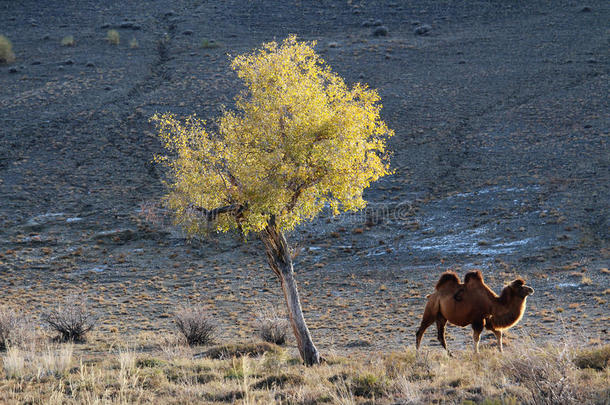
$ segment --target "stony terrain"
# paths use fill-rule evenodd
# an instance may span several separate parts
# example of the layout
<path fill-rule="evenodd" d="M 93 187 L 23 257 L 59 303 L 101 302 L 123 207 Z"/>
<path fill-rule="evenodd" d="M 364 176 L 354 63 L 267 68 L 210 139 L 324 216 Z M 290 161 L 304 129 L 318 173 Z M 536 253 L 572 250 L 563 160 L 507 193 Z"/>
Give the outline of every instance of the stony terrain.
<path fill-rule="evenodd" d="M 270 1 L 90 1 L 0 2 L 0 33 L 12 40 L 17 62 L 0 66 L 0 301 L 36 315 L 69 294 L 82 293 L 100 317 L 100 335 L 136 336 L 142 332 L 162 333 L 171 326 L 171 315 L 177 306 L 200 301 L 218 318 L 227 339 L 250 339 L 257 310 L 282 303 L 280 291 L 255 238 L 244 244 L 230 235 L 189 241 L 165 219 L 151 222 L 150 207 L 163 196 L 163 172 L 151 160 L 161 149 L 149 119 L 155 112 L 194 113 L 211 121 L 241 87 L 229 66 L 230 55 L 246 52 L 269 40 L 280 40 L 293 32 L 301 39 L 317 41 L 317 50 L 348 83 L 363 82 L 379 90 L 384 106 L 383 117 L 396 134 L 390 143 L 395 174 L 373 185 L 365 194 L 370 204 L 364 212 L 336 217 L 325 215 L 288 236 L 299 252 L 296 264 L 306 318 L 322 351 L 343 351 L 399 349 L 412 345 L 424 302 L 441 271 L 480 268 L 494 290 L 519 274 L 535 289 L 523 322 L 509 334 L 547 342 L 569 334 L 584 343 L 609 343 L 609 196 L 610 176 L 608 82 L 610 4 L 606 2 L 546 1 L 511 2 L 491 1 Z M 470 343 L 470 330 L 449 329 L 450 347 Z M 109 29 L 117 29 L 122 40 L 117 47 L 104 40 Z M 61 46 L 62 38 L 73 35 L 75 46 Z M 430 345 L 435 334 L 428 331 L 423 344 Z M 135 37 L 138 47 L 128 45 Z"/>

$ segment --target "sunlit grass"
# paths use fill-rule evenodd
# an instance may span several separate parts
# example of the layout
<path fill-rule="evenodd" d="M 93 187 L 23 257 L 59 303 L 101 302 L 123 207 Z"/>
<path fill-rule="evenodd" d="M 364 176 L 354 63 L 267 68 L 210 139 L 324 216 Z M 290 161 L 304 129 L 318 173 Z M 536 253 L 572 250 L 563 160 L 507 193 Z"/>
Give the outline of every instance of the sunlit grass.
<path fill-rule="evenodd" d="M 10 348 L 0 355 L 2 366 L 0 374 L 0 403 L 54 403 L 69 404 L 92 403 L 125 404 L 154 403 L 187 403 L 294 404 L 317 403 L 350 404 L 373 403 L 385 404 L 404 403 L 490 403 L 507 404 L 530 403 L 603 403 L 608 394 L 608 345 L 579 351 L 569 343 L 541 345 L 531 341 L 515 343 L 502 354 L 491 348 L 484 348 L 478 356 L 468 350 L 455 353 L 455 357 L 449 357 L 440 349 L 427 348 L 418 353 L 411 348 L 396 352 L 355 353 L 349 357 L 327 353 L 326 362 L 318 366 L 304 367 L 294 350 L 275 348 L 262 354 L 216 359 L 196 356 L 192 350 L 168 354 L 159 346 L 144 352 L 133 347 L 82 346 L 70 344 L 50 345 L 42 343 L 28 348 Z"/>

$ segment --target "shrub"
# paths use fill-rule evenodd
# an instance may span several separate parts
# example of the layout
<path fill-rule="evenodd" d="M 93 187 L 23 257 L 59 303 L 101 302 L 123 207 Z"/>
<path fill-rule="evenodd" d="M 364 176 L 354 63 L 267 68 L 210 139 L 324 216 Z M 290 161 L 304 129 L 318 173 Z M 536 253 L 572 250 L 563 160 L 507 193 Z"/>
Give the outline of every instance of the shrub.
<path fill-rule="evenodd" d="M 351 386 L 353 394 L 357 396 L 366 397 L 376 397 L 378 398 L 384 395 L 384 394 L 387 389 L 388 385 L 384 378 L 371 374 L 363 374 L 355 377 L 352 382 Z"/>
<path fill-rule="evenodd" d="M 0 308 L 0 350 L 6 350 L 7 346 L 9 346 L 15 332 L 18 327 L 18 318 L 14 311 L 4 308 Z"/>
<path fill-rule="evenodd" d="M 8 38 L 3 35 L 0 35 L 0 63 L 11 63 L 15 61 L 15 56 L 12 50 L 12 44 Z"/>
<path fill-rule="evenodd" d="M 178 330 L 184 337 L 189 346 L 200 345 L 206 345 L 212 342 L 216 332 L 217 327 L 213 319 L 208 316 L 204 308 L 200 307 L 195 307 L 193 308 L 183 308 L 176 312 L 174 316 L 175 323 Z"/>
<path fill-rule="evenodd" d="M 165 362 L 159 359 L 154 358 L 150 357 L 145 357 L 147 358 L 141 358 L 136 361 L 136 367 L 141 368 L 154 368 L 161 367 L 165 365 Z"/>
<path fill-rule="evenodd" d="M 115 45 L 119 45 L 120 41 L 120 35 L 118 31 L 113 29 L 109 30 L 108 30 L 106 38 L 109 43 Z"/>
<path fill-rule="evenodd" d="M 64 37 L 61 41 L 61 45 L 64 46 L 73 46 L 75 45 L 75 41 L 73 36 L 70 36 L 72 35 Z"/>
<path fill-rule="evenodd" d="M 269 352 L 274 353 L 281 349 L 277 346 L 264 341 L 259 343 L 230 344 L 214 347 L 202 354 L 202 356 L 214 359 L 229 359 L 234 357 L 251 356 L 258 356 Z"/>
<path fill-rule="evenodd" d="M 43 320 L 54 330 L 59 333 L 55 340 L 63 342 L 82 342 L 86 341 L 86 334 L 95 327 L 96 320 L 89 312 L 86 307 L 86 304 L 77 297 L 69 297 L 63 305 L 43 315 Z"/>
<path fill-rule="evenodd" d="M 527 403 L 544 405 L 561 404 L 576 404 L 583 403 L 583 393 L 578 385 L 572 378 L 574 366 L 569 358 L 567 351 L 549 351 L 525 348 L 518 354 L 506 357 L 502 360 L 504 364 L 504 375 L 529 392 L 530 398 L 523 398 Z"/>
<path fill-rule="evenodd" d="M 26 341 L 28 337 L 28 332 L 29 326 L 22 315 L 8 308 L 0 307 L 0 351 L 6 350 L 10 346 L 18 345 Z"/>
<path fill-rule="evenodd" d="M 220 47 L 220 44 L 219 44 L 213 40 L 203 39 L 201 43 L 201 48 L 206 49 L 214 49 Z"/>
<path fill-rule="evenodd" d="M 606 345 L 601 347 L 580 351 L 576 356 L 574 360 L 575 365 L 581 369 L 586 368 L 590 368 L 598 370 L 602 370 L 607 367 L 610 363 L 610 345 Z"/>
<path fill-rule="evenodd" d="M 130 41 L 129 45 L 131 49 L 135 49 L 139 47 L 139 44 L 136 38 L 135 37 Z"/>
<path fill-rule="evenodd" d="M 271 375 L 251 385 L 249 389 L 258 390 L 264 389 L 267 390 L 279 388 L 282 388 L 286 385 L 301 385 L 304 383 L 304 379 L 300 375 L 292 374 L 287 374 L 283 373 L 278 375 Z"/>
<path fill-rule="evenodd" d="M 285 317 L 281 317 L 273 311 L 269 313 L 263 313 L 257 317 L 257 325 L 258 333 L 262 340 L 266 342 L 282 345 L 286 342 L 286 338 L 289 327 L 289 321 Z"/>

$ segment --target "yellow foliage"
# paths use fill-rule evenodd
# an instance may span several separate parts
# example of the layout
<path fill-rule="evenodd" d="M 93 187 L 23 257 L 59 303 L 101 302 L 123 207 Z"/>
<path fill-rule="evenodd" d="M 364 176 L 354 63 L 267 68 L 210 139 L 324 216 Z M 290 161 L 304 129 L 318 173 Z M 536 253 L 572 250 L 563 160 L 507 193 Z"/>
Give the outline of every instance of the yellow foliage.
<path fill-rule="evenodd" d="M 231 65 L 247 87 L 236 99 L 236 112 L 228 111 L 218 120 L 218 134 L 206 131 L 205 123 L 193 115 L 182 121 L 170 114 L 154 116 L 160 135 L 171 155 L 156 157 L 169 167 L 171 176 L 168 201 L 178 220 L 191 233 L 204 232 L 207 224 L 188 207 L 192 205 L 210 209 L 228 205 L 244 206 L 239 215 L 222 213 L 214 224 L 216 230 L 225 231 L 239 227 L 244 233 L 262 230 L 273 215 L 280 230 L 290 230 L 302 221 L 313 219 L 327 204 L 336 215 L 341 211 L 362 209 L 366 204 L 361 194 L 371 183 L 390 173 L 385 142 L 393 133 L 380 118 L 381 103 L 377 92 L 359 84 L 349 88 L 314 51 L 315 43 L 299 42 L 293 35 L 279 44 L 271 42 L 248 54 L 237 56 Z"/>

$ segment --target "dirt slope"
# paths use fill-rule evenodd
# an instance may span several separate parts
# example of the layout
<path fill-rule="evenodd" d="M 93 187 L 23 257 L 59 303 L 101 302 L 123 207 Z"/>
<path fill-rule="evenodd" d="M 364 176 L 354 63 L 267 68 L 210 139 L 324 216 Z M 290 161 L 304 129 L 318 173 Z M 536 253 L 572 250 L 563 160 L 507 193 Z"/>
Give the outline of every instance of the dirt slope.
<path fill-rule="evenodd" d="M 332 67 L 350 83 L 361 81 L 379 90 L 384 106 L 383 116 L 396 133 L 392 141 L 394 175 L 374 185 L 366 195 L 371 204 L 365 212 L 333 218 L 326 215 L 290 234 L 290 241 L 302 249 L 296 263 L 307 318 L 322 349 L 369 345 L 395 349 L 411 344 L 425 300 L 441 270 L 478 267 L 496 290 L 516 275 L 523 275 L 536 290 L 522 324 L 513 332 L 541 339 L 558 338 L 568 332 L 589 341 L 607 341 L 609 263 L 608 28 L 610 6 L 602 0 L 582 4 L 571 1 L 493 2 L 411 1 L 275 1 L 251 2 L 229 1 L 118 1 L 0 2 L 0 32 L 12 40 L 18 61 L 0 68 L 0 300 L 36 313 L 68 293 L 82 290 L 105 321 L 102 333 L 116 329 L 125 334 L 168 329 L 173 308 L 190 300 L 203 301 L 222 321 L 226 336 L 250 336 L 257 307 L 281 302 L 281 295 L 255 239 L 243 245 L 228 236 L 206 241 L 187 241 L 172 226 L 144 222 L 141 205 L 162 197 L 161 171 L 150 160 L 161 149 L 148 118 L 156 112 L 194 113 L 211 120 L 241 87 L 229 67 L 229 57 L 274 39 L 280 40 L 292 33 L 318 42 L 317 49 Z M 103 40 L 111 27 L 119 31 L 122 41 L 117 47 Z M 460 341 L 469 341 L 469 332 L 452 329 L 448 334 Z M 74 36 L 75 46 L 60 46 L 67 35 Z M 387 36 L 372 35 L 380 24 L 387 28 Z M 416 35 L 413 30 L 429 24 L 427 35 Z M 128 45 L 135 37 L 138 48 Z"/>

